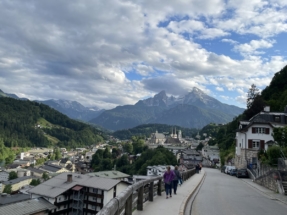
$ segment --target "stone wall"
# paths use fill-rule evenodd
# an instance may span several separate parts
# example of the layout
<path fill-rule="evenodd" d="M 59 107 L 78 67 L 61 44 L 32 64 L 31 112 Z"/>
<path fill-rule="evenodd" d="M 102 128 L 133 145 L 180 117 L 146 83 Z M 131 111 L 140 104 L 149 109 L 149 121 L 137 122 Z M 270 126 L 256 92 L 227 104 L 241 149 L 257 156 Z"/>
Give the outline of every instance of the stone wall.
<path fill-rule="evenodd" d="M 278 171 L 271 171 L 265 175 L 263 175 L 255 179 L 255 182 L 260 185 L 274 191 L 275 192 L 279 192 L 279 190 L 277 180 L 279 179 L 278 175 Z"/>
<path fill-rule="evenodd" d="M 240 169 L 242 168 L 246 168 L 247 166 L 247 160 L 252 161 L 252 158 L 255 157 L 257 158 L 258 156 L 258 150 L 249 149 L 245 149 L 241 148 L 240 151 L 241 149 L 240 157 L 239 155 L 235 155 L 235 164 L 236 168 Z"/>

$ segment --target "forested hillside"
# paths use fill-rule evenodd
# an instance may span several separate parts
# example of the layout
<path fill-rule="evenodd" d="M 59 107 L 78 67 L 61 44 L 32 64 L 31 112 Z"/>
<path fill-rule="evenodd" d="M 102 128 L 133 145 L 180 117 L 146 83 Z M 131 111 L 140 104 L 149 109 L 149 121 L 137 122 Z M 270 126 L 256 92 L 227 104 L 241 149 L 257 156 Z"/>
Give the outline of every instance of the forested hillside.
<path fill-rule="evenodd" d="M 67 148 L 95 144 L 103 140 L 103 134 L 98 130 L 88 125 L 71 119 L 46 105 L 37 103 L 38 102 L 25 101 L 9 98 L 2 97 L 0 100 L 0 137 L 3 141 L 6 147 L 31 147 L 38 146 L 43 147 L 52 146 L 67 147 Z"/>
<path fill-rule="evenodd" d="M 269 86 L 268 86 L 259 94 L 254 94 L 249 107 L 244 112 L 244 113 L 235 118 L 232 122 L 220 127 L 217 132 L 214 139 L 210 141 L 210 144 L 218 144 L 221 152 L 221 161 L 224 162 L 224 160 L 228 159 L 233 157 L 235 150 L 235 131 L 238 127 L 240 120 L 248 120 L 252 117 L 258 113 L 263 110 L 264 106 L 269 105 L 272 112 L 283 112 L 284 108 L 287 104 L 287 65 L 283 69 L 275 74 Z"/>
<path fill-rule="evenodd" d="M 195 129 L 185 128 L 178 126 L 174 126 L 163 124 L 143 124 L 130 129 L 126 129 L 117 131 L 113 133 L 113 136 L 123 140 L 127 139 L 131 139 L 132 136 L 139 136 L 145 138 L 147 138 L 151 136 L 151 134 L 156 132 L 157 130 L 159 133 L 163 133 L 165 132 L 169 133 L 175 130 L 176 128 L 176 131 L 181 130 L 182 134 L 183 137 L 190 136 L 188 137 L 194 136 L 197 132 L 199 130 Z"/>

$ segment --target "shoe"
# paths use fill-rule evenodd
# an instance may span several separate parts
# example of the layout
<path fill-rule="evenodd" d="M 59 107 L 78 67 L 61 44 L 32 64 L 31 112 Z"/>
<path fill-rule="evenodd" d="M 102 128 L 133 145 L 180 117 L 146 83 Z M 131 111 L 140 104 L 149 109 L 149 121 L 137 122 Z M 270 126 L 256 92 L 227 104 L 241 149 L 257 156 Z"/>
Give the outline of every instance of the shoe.
<path fill-rule="evenodd" d="M 175 192 L 174 195 L 177 195 Z"/>
<path fill-rule="evenodd" d="M 172 197 L 171 195 L 170 198 Z"/>
<path fill-rule="evenodd" d="M 168 196 L 165 198 L 168 199 Z"/>

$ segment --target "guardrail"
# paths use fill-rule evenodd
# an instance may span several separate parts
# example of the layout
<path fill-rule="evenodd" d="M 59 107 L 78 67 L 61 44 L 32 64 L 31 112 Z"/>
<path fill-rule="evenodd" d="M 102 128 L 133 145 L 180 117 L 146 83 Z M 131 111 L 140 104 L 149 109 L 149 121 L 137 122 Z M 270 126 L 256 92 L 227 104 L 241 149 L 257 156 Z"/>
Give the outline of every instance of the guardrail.
<path fill-rule="evenodd" d="M 129 186 L 117 196 L 109 201 L 96 215 L 119 215 L 123 214 L 127 215 L 131 215 L 134 209 L 142 211 L 144 202 L 148 201 L 152 202 L 155 195 L 161 196 L 161 194 L 164 189 L 163 176 L 158 176 L 150 179 L 140 181 L 134 184 Z M 195 169 L 192 169 L 181 173 L 183 182 L 185 181 L 195 174 Z"/>

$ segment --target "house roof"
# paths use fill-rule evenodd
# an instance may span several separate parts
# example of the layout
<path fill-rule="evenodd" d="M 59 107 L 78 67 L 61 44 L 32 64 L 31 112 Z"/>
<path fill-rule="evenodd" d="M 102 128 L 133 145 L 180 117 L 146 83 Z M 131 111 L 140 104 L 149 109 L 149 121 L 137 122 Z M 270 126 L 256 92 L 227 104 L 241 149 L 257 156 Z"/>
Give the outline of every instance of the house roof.
<path fill-rule="evenodd" d="M 35 198 L 37 199 L 32 199 L 4 206 L 2 206 L 0 211 L 0 215 L 8 215 L 6 214 L 13 215 L 27 215 L 32 214 L 43 211 L 48 210 L 52 210 L 56 208 L 56 206 L 54 205 L 42 198 Z"/>
<path fill-rule="evenodd" d="M 8 195 L 2 194 L 0 197 L 0 205 L 5 205 L 17 202 L 23 201 L 29 199 L 30 199 L 30 195 L 24 194 L 20 194 Z"/>
<path fill-rule="evenodd" d="M 54 198 L 68 190 L 78 185 L 79 186 L 89 187 L 94 188 L 105 190 L 109 190 L 111 189 L 121 181 L 107 178 L 95 177 L 92 176 L 73 173 L 62 173 L 48 180 L 33 188 L 28 191 L 29 193 L 36 194 L 48 197 Z M 67 182 L 67 175 L 68 175 L 71 174 L 72 176 L 72 182 Z"/>
<path fill-rule="evenodd" d="M 180 144 L 181 143 L 179 139 L 177 138 L 167 137 L 166 141 L 164 142 L 167 143 L 176 144 Z"/>
<path fill-rule="evenodd" d="M 286 126 L 287 122 L 286 123 L 286 119 L 284 119 L 287 115 L 287 113 L 283 112 L 260 112 L 254 116 L 248 121 L 240 121 L 240 125 L 242 125 L 244 126 L 240 129 L 235 130 L 238 131 L 247 131 L 249 127 L 250 127 L 255 124 L 267 124 L 271 126 L 272 127 L 279 127 Z M 276 122 L 274 119 L 274 116 L 282 116 L 283 118 L 280 118 L 280 122 Z"/>
<path fill-rule="evenodd" d="M 102 171 L 98 172 L 88 173 L 85 175 L 94 176 L 105 178 L 115 179 L 120 178 L 125 178 L 131 176 L 129 175 L 128 175 L 119 171 Z"/>
<path fill-rule="evenodd" d="M 46 164 L 48 165 L 44 165 L 39 168 L 46 170 L 50 172 L 56 172 L 63 168 L 62 166 L 50 164 Z"/>
<path fill-rule="evenodd" d="M 35 168 L 31 167 L 26 168 L 32 172 L 35 172 L 41 174 L 45 172 L 45 171 Z"/>
<path fill-rule="evenodd" d="M 28 180 L 26 179 L 31 179 L 34 177 L 30 176 L 23 176 L 25 177 L 20 177 L 15 179 L 3 182 L 4 185 L 9 185 L 10 184 L 11 185 L 19 183 L 21 181 Z"/>

